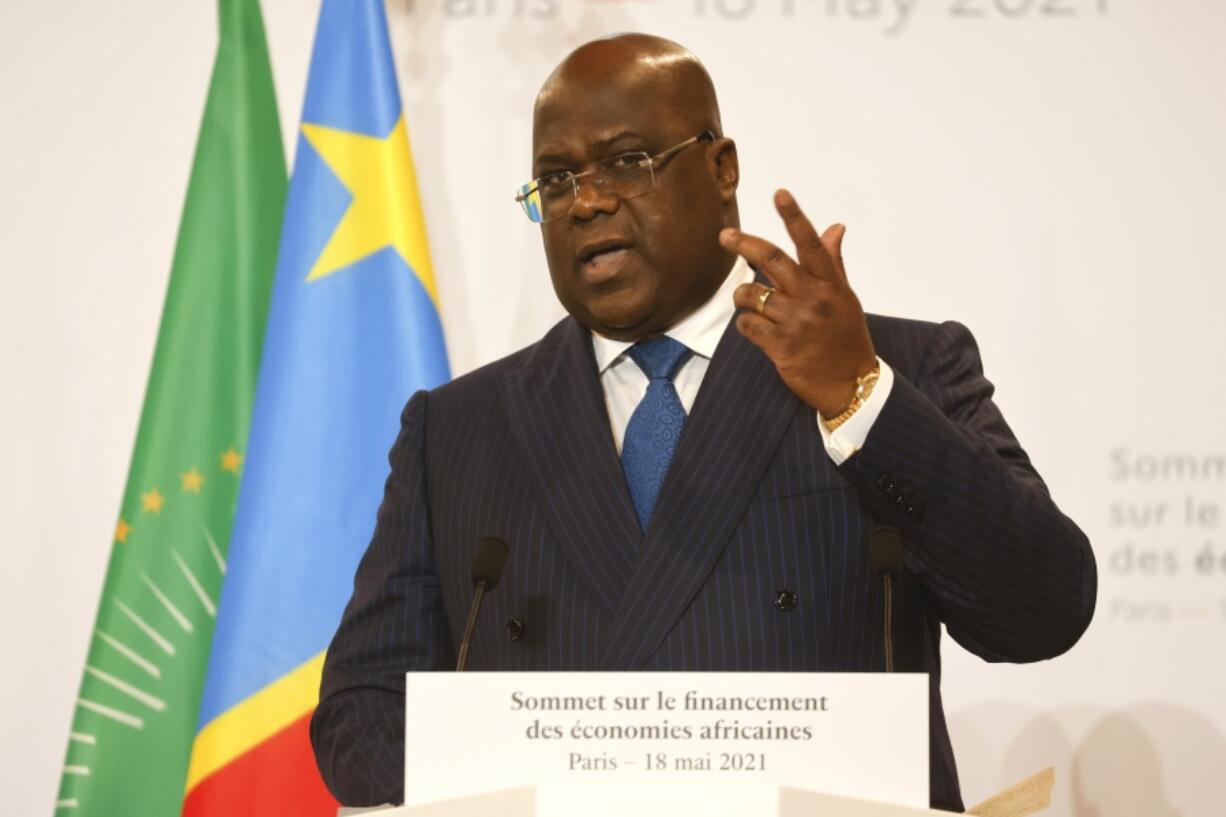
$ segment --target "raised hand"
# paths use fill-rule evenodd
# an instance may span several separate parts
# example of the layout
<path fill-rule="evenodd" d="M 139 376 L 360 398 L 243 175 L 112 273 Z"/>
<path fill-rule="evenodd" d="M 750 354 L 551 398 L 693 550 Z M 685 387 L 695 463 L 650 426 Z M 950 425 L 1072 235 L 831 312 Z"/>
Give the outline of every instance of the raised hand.
<path fill-rule="evenodd" d="M 739 286 L 734 295 L 735 304 L 744 311 L 736 319 L 737 329 L 771 359 L 788 388 L 827 419 L 838 415 L 852 402 L 857 378 L 872 370 L 877 361 L 861 305 L 848 283 L 840 249 L 846 227 L 835 223 L 820 236 L 787 190 L 778 190 L 774 203 L 796 248 L 797 260 L 766 240 L 730 227 L 720 232 L 721 245 L 741 255 L 772 282 L 773 288 L 755 282 Z"/>

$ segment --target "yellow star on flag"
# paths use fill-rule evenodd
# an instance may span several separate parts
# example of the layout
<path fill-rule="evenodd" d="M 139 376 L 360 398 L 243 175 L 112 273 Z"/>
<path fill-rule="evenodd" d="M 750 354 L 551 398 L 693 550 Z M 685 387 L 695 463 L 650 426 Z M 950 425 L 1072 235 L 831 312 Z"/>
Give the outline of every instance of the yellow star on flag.
<path fill-rule="evenodd" d="M 121 516 L 117 523 L 115 531 L 115 540 L 121 543 L 126 543 L 132 528 Z"/>
<path fill-rule="evenodd" d="M 436 306 L 438 301 L 405 121 L 402 114 L 389 134 L 383 138 L 306 123 L 302 125 L 303 135 L 354 197 L 305 280 L 313 281 L 342 269 L 390 245 L 418 277 Z"/>
<path fill-rule="evenodd" d="M 204 477 L 194 466 L 186 472 L 180 474 L 181 486 L 184 492 L 200 493 L 204 481 Z"/>
<path fill-rule="evenodd" d="M 232 447 L 220 456 L 221 466 L 222 470 L 237 473 L 243 457 Z"/>
<path fill-rule="evenodd" d="M 164 505 L 165 499 L 155 486 L 147 492 L 141 494 L 142 509 L 146 512 L 151 513 L 160 513 Z"/>

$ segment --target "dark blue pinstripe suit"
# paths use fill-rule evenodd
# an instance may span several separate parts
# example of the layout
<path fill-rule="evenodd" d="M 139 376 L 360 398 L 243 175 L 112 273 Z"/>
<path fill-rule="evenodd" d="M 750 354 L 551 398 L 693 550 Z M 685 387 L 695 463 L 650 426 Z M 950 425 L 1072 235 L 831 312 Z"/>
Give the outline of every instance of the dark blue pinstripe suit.
<path fill-rule="evenodd" d="M 881 589 L 868 567 L 864 539 L 873 523 L 893 523 L 907 539 L 906 576 L 896 585 L 895 636 L 897 669 L 931 674 L 931 798 L 934 806 L 961 809 L 961 798 L 939 692 L 941 622 L 958 642 L 990 661 L 1036 661 L 1068 650 L 1088 625 L 1096 597 L 1096 566 L 1086 537 L 1057 508 L 994 404 L 971 335 L 963 326 L 868 316 L 875 348 L 897 373 L 893 389 L 862 450 L 837 468 L 827 456 L 811 410 L 786 388 L 765 356 L 730 326 L 700 388 L 645 539 L 641 537 L 615 451 L 587 331 L 568 317 L 537 344 L 408 402 L 374 538 L 357 572 L 354 594 L 328 654 L 312 737 L 324 779 L 343 803 L 359 805 L 403 799 L 403 674 L 410 669 L 451 669 L 471 595 L 470 562 L 479 537 L 496 534 L 510 543 L 511 554 L 501 586 L 485 603 L 470 657 L 472 669 L 753 670 L 871 671 L 883 669 Z M 780 587 L 795 592 L 795 608 L 783 611 L 773 602 Z M 508 638 L 510 620 L 523 622 L 522 638 Z"/>

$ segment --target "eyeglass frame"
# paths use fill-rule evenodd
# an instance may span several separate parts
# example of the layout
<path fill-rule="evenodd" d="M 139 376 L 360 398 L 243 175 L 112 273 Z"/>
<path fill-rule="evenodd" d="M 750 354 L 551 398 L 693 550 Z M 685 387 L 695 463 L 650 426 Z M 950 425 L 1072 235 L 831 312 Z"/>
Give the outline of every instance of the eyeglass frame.
<path fill-rule="evenodd" d="M 545 219 L 542 211 L 540 221 L 533 219 L 527 202 L 532 195 L 540 192 L 542 179 L 554 176 L 569 177 L 572 184 L 572 194 L 571 205 L 578 196 L 580 180 L 606 169 L 602 164 L 628 156 L 643 156 L 638 162 L 638 166 L 646 165 L 649 171 L 651 184 L 645 191 L 627 196 L 617 196 L 621 200 L 645 195 L 655 189 L 655 167 L 686 148 L 701 141 L 707 140 L 714 141 L 716 137 L 713 131 L 706 129 L 696 135 L 652 156 L 645 151 L 623 151 L 594 163 L 596 166 L 578 173 L 570 171 L 561 171 L 533 179 L 527 185 L 523 185 L 515 196 L 515 200 L 532 223 L 543 224 L 563 218 L 564 214 Z"/>

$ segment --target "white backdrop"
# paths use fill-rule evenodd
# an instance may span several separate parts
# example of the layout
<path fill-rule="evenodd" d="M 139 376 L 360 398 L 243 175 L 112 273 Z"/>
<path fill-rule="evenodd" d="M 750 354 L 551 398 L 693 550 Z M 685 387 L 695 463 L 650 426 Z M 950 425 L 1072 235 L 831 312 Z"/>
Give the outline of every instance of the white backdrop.
<path fill-rule="evenodd" d="M 509 193 L 529 170 L 530 103 L 547 70 L 574 45 L 605 33 L 636 28 L 679 39 L 706 61 L 720 91 L 726 132 L 738 141 L 743 176 L 740 199 L 745 229 L 785 240 L 769 204 L 773 189 L 789 185 L 816 221 L 848 223 L 845 253 L 851 280 L 868 310 L 931 319 L 957 318 L 974 329 L 1007 416 L 1061 504 L 1092 536 L 1100 564 L 1099 611 L 1082 644 L 1059 661 L 1028 667 L 988 666 L 947 644 L 946 703 L 968 803 L 1051 762 L 1060 773 L 1054 816 L 1150 817 L 1220 815 L 1216 785 L 1226 778 L 1226 446 L 1222 324 L 1226 252 L 1219 224 L 1226 215 L 1226 3 L 1200 0 L 392 0 L 389 15 L 431 237 L 453 370 L 459 374 L 532 341 L 561 314 L 548 283 L 537 233 L 515 210 Z M 215 42 L 215 2 L 7 0 L 0 10 L 1 195 L 0 354 L 1 504 L 6 556 L 0 595 L 5 670 L 0 677 L 0 791 L 5 813 L 49 815 L 139 411 Z M 293 148 L 317 6 L 301 0 L 263 0 L 287 144 Z"/>

